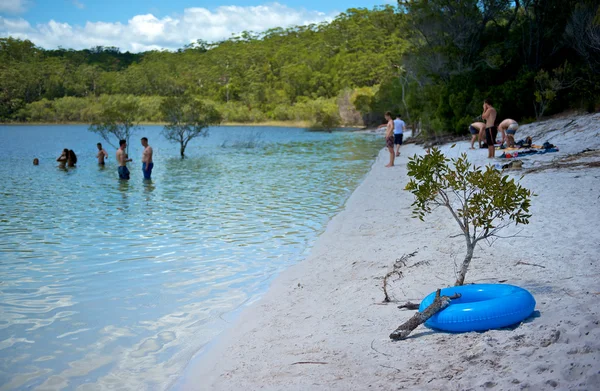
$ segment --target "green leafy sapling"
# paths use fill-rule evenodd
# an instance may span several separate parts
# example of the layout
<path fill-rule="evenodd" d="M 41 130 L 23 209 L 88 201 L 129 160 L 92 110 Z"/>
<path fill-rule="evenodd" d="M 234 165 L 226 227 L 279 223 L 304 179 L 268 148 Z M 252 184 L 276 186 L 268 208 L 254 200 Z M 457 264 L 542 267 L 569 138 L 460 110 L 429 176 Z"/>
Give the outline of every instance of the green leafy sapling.
<path fill-rule="evenodd" d="M 410 180 L 405 189 L 415 196 L 413 204 L 413 216 L 422 220 L 434 209 L 441 206 L 448 208 L 452 216 L 459 226 L 466 240 L 467 252 L 460 269 L 455 285 L 463 285 L 477 242 L 485 240 L 492 244 L 494 238 L 498 238 L 498 232 L 511 224 L 524 225 L 529 223 L 532 192 L 502 173 L 490 166 L 483 168 L 470 164 L 465 153 L 454 159 L 447 159 L 438 148 L 433 148 L 428 155 L 410 157 L 407 167 Z"/>

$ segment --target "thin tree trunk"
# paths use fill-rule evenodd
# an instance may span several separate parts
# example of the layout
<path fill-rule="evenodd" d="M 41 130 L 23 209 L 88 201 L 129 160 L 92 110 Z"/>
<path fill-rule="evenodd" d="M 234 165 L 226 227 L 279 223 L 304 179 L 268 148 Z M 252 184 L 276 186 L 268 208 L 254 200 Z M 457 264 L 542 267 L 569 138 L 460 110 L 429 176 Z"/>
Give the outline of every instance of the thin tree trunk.
<path fill-rule="evenodd" d="M 455 286 L 462 286 L 464 283 L 465 277 L 472 259 L 473 254 L 475 245 L 471 244 L 467 246 L 467 253 L 461 266 L 461 267 L 458 278 L 456 281 Z"/>
<path fill-rule="evenodd" d="M 184 152 L 185 152 L 185 148 L 186 148 L 184 144 L 182 142 L 180 149 L 180 154 L 182 159 L 186 158 L 185 157 Z"/>
<path fill-rule="evenodd" d="M 442 290 L 438 289 L 436 293 L 436 296 L 432 304 L 426 308 L 423 312 L 418 312 L 406 322 L 400 326 L 390 334 L 390 338 L 394 340 L 399 340 L 406 339 L 414 329 L 425 322 L 435 314 L 449 306 L 451 300 L 456 299 L 461 297 L 461 295 L 457 293 L 452 296 L 440 296 Z"/>

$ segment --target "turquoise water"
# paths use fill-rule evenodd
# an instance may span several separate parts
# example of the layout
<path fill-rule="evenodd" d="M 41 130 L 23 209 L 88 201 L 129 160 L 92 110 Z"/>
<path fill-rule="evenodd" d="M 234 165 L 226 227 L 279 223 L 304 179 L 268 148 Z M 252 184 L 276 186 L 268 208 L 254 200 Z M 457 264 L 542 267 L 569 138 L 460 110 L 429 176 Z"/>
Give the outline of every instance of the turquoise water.
<path fill-rule="evenodd" d="M 98 138 L 84 126 L 0 126 L 0 298 L 0 389 L 96 389 L 162 390 L 178 379 L 192 355 L 224 329 L 238 309 L 259 297 L 277 273 L 302 259 L 321 231 L 367 172 L 383 141 L 372 136 L 347 132 L 317 133 L 295 128 L 270 128 L 220 127 L 211 130 L 210 136 L 190 143 L 185 161 L 179 158 L 177 145 L 167 143 L 160 135 L 160 127 L 144 127 L 130 140 L 131 181 L 118 181 L 114 148 L 104 144 L 110 156 L 106 167 L 98 167 L 95 157 Z M 153 180 L 144 182 L 141 170 L 139 137 L 147 136 L 155 151 Z M 63 148 L 73 149 L 78 155 L 77 167 L 63 170 L 55 162 Z M 34 157 L 41 159 L 39 167 L 31 164 Z"/>

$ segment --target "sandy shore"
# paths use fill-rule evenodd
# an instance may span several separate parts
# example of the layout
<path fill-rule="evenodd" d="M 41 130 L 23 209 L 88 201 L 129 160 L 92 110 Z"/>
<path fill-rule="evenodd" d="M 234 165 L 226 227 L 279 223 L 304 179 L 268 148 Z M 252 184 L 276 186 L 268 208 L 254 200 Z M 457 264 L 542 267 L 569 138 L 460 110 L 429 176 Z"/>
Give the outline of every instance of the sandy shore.
<path fill-rule="evenodd" d="M 186 390 L 364 390 L 370 389 L 466 390 L 486 388 L 497 390 L 600 390 L 600 228 L 600 167 L 572 165 L 545 170 L 548 164 L 600 161 L 597 151 L 572 156 L 586 149 L 600 148 L 600 114 L 545 121 L 524 126 L 517 133 L 517 140 L 531 134 L 536 145 L 548 141 L 560 147 L 561 152 L 524 158 L 524 168 L 536 168 L 540 171 L 526 174 L 521 182 L 536 193 L 532 207 L 533 217 L 522 233 L 525 237 L 498 240 L 492 247 L 478 247 L 466 283 L 505 282 L 529 289 L 537 301 L 536 313 L 516 328 L 478 333 L 450 334 L 419 327 L 408 340 L 393 343 L 387 335 L 415 312 L 399 310 L 396 303 L 383 304 L 382 278 L 401 255 L 416 252 L 403 269 L 405 277 L 391 284 L 392 297 L 399 302 L 418 301 L 437 288 L 449 286 L 455 281 L 455 270 L 465 254 L 464 238 L 452 238 L 458 228 L 446 210 L 437 210 L 422 222 L 411 217 L 412 196 L 403 189 L 407 182 L 406 157 L 425 152 L 419 146 L 405 145 L 395 167 L 386 169 L 387 152 L 382 150 L 368 175 L 349 199 L 344 210 L 331 221 L 306 260 L 282 273 L 262 299 L 245 310 L 231 328 L 211 347 L 197 356 L 175 388 Z M 487 164 L 487 150 L 468 150 L 469 142 L 460 142 L 453 148 L 442 148 L 450 157 L 466 151 L 472 163 Z M 519 178 L 522 170 L 510 173 Z M 511 228 L 506 235 L 517 232 Z"/>

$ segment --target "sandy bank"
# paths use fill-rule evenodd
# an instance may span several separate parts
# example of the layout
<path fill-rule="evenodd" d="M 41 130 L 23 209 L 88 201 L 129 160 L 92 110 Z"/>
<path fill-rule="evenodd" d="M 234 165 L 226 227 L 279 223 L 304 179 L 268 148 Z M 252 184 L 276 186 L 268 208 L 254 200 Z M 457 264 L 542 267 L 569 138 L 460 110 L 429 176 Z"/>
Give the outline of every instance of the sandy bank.
<path fill-rule="evenodd" d="M 382 279 L 397 258 L 416 251 L 404 270 L 404 278 L 392 284 L 393 297 L 400 302 L 418 301 L 436 288 L 448 286 L 455 280 L 455 270 L 465 253 L 463 238 L 450 238 L 458 231 L 447 210 L 438 210 L 421 222 L 411 218 L 411 195 L 405 191 L 407 156 L 424 153 L 420 146 L 406 145 L 394 168 L 385 168 L 387 152 L 382 150 L 367 177 L 349 199 L 344 210 L 331 221 L 306 260 L 290 268 L 278 277 L 264 298 L 244 311 L 233 327 L 207 352 L 200 353 L 176 388 L 190 390 L 363 390 L 371 389 L 460 390 L 485 388 L 499 390 L 600 390 L 600 264 L 599 260 L 600 240 L 600 168 L 584 166 L 546 170 L 525 175 L 521 182 L 539 195 L 533 199 L 531 222 L 521 234 L 527 237 L 498 240 L 492 247 L 478 247 L 466 282 L 506 282 L 524 287 L 532 292 L 537 301 L 536 314 L 514 329 L 462 334 L 436 332 L 420 326 L 407 341 L 393 342 L 387 337 L 392 330 L 411 316 L 414 311 L 400 311 L 395 304 L 382 305 Z M 535 143 L 551 142 L 561 148 L 561 152 L 524 158 L 524 168 L 540 167 L 586 149 L 600 149 L 600 114 L 525 124 L 516 135 L 517 140 L 531 134 Z M 475 164 L 487 164 L 487 150 L 470 150 L 466 141 L 442 149 L 453 157 L 465 151 Z M 600 155 L 573 157 L 570 161 L 599 161 Z"/>

